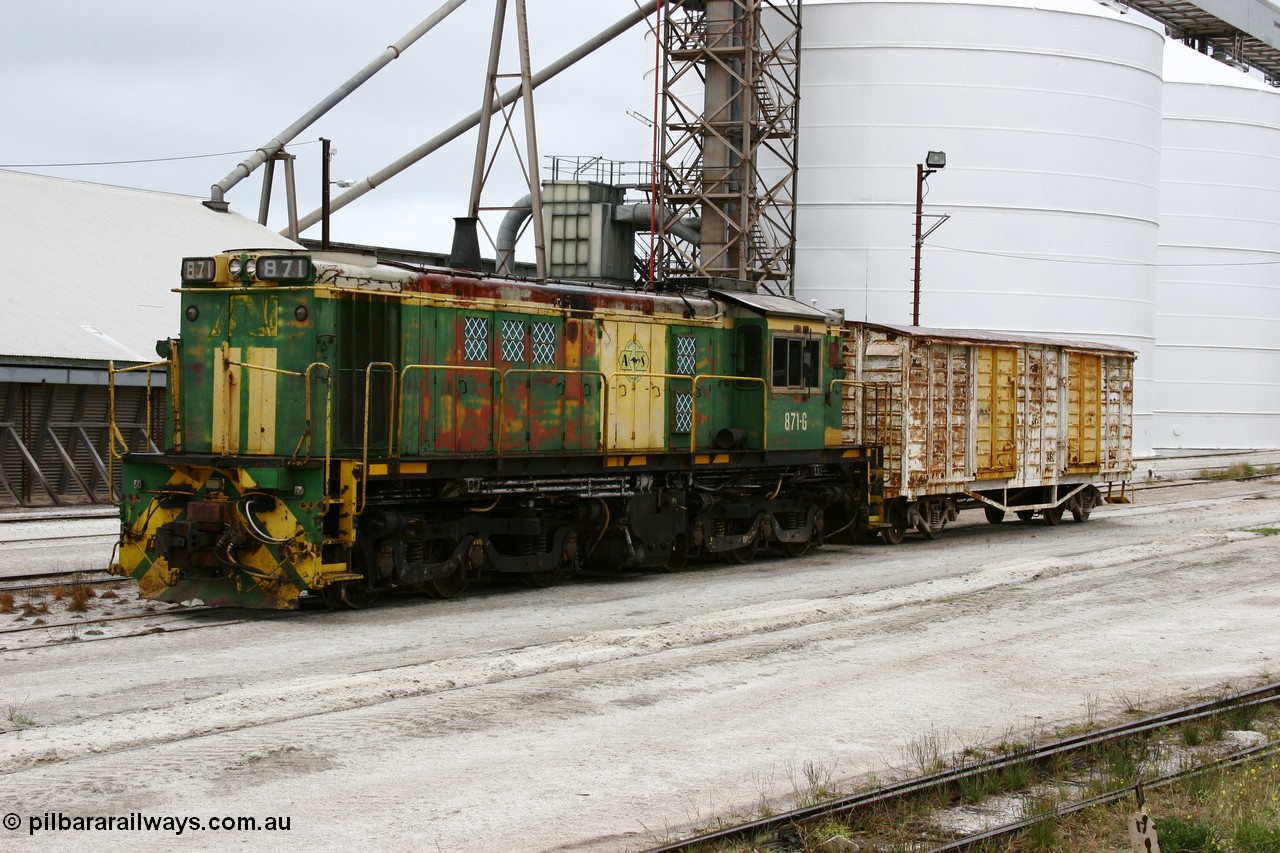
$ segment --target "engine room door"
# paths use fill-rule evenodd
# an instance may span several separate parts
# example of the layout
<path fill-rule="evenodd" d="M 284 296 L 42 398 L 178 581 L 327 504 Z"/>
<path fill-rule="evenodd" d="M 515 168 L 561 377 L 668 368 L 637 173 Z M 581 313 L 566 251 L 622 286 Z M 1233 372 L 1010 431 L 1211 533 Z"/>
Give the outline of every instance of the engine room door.
<path fill-rule="evenodd" d="M 665 448 L 667 403 L 665 382 L 648 374 L 663 372 L 662 367 L 667 364 L 666 327 L 657 324 L 620 321 L 604 321 L 603 338 L 599 343 L 601 369 L 608 378 L 608 422 L 606 428 L 606 445 L 609 450 L 660 450 Z"/>

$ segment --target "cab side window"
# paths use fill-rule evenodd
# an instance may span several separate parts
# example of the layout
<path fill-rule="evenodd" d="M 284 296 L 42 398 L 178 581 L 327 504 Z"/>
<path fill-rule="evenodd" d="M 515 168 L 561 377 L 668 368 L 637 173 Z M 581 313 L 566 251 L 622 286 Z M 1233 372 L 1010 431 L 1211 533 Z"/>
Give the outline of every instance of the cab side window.
<path fill-rule="evenodd" d="M 811 391 L 819 390 L 820 382 L 819 341 L 810 339 L 774 336 L 772 353 L 772 384 L 775 389 Z"/>

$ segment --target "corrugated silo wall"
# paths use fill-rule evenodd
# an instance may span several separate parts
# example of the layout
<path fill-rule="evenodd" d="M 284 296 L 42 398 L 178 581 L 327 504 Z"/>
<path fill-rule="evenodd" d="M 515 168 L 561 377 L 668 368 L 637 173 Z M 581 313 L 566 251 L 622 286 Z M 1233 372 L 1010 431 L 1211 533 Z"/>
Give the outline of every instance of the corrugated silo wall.
<path fill-rule="evenodd" d="M 1280 447 L 1280 94 L 1258 81 L 1172 41 L 1166 48 L 1161 204 L 1160 259 L 1157 300 L 1155 447 L 1172 449 L 1255 449 Z"/>

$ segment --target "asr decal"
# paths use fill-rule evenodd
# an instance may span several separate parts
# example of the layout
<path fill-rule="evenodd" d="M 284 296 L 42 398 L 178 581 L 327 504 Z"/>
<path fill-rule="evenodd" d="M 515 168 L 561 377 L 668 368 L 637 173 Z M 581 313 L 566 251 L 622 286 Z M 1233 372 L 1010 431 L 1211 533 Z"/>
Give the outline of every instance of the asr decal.
<path fill-rule="evenodd" d="M 637 338 L 635 337 L 628 341 L 618 355 L 618 367 L 620 371 L 632 373 L 645 373 L 649 371 L 649 356 L 643 345 Z M 637 377 L 631 380 L 636 381 Z"/>

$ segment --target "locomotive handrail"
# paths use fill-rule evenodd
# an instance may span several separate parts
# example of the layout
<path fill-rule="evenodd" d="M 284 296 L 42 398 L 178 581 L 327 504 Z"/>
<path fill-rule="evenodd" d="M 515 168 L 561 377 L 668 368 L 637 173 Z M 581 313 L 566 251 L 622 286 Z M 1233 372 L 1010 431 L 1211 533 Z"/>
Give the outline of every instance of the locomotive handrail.
<path fill-rule="evenodd" d="M 153 422 L 151 400 L 152 383 L 151 385 L 152 372 L 155 368 L 170 365 L 168 360 L 155 362 L 123 368 L 116 368 L 112 359 L 108 364 L 109 427 L 108 448 L 108 477 L 107 481 L 108 491 L 112 503 L 118 505 L 114 477 L 114 460 L 123 456 L 117 455 L 116 444 L 117 440 L 127 453 L 129 446 L 116 424 L 115 398 L 115 374 L 119 373 L 147 371 L 146 400 L 146 419 L 144 433 L 150 446 L 158 450 L 150 435 Z"/>
<path fill-rule="evenodd" d="M 879 406 L 880 390 L 884 390 L 887 404 L 892 403 L 892 383 L 882 381 L 878 382 L 863 380 L 839 379 L 833 379 L 830 384 L 826 396 L 826 403 L 830 405 L 832 393 L 837 385 L 848 387 L 859 387 L 863 389 L 861 419 L 861 438 L 863 443 L 867 443 L 868 424 L 866 414 L 866 389 L 874 390 L 877 403 L 875 411 L 876 415 L 875 421 L 877 425 L 876 434 L 876 443 L 885 444 L 884 427 L 879 418 L 880 410 Z"/>
<path fill-rule="evenodd" d="M 600 408 L 598 447 L 602 454 L 607 454 L 607 442 L 608 396 L 605 392 L 605 385 L 609 381 L 602 371 L 536 368 L 511 368 L 501 374 L 497 406 L 499 410 L 505 406 L 506 381 L 508 376 L 519 373 L 533 375 L 576 375 L 580 376 L 593 375 L 601 379 Z M 496 438 L 497 455 L 500 459 L 503 454 L 503 430 L 498 430 Z"/>
<path fill-rule="evenodd" d="M 177 339 L 168 338 L 169 354 L 168 360 L 169 372 L 168 390 L 170 399 L 174 450 L 178 453 L 183 453 L 184 432 L 180 393 L 181 387 L 181 375 L 180 352 Z"/>
<path fill-rule="evenodd" d="M 311 386 L 315 378 L 312 374 L 316 368 L 324 368 L 326 387 L 324 491 L 323 499 L 328 503 L 329 483 L 332 457 L 331 449 L 332 399 L 332 368 L 327 362 L 312 362 L 302 372 L 294 371 L 246 362 L 236 361 L 228 358 L 224 360 L 224 365 L 241 367 L 279 375 L 303 378 L 305 399 L 304 430 L 297 443 L 289 461 L 298 462 L 298 454 L 305 442 L 307 446 L 307 455 L 301 459 L 301 463 L 308 462 L 314 449 Z"/>
<path fill-rule="evenodd" d="M 361 485 L 353 514 L 360 516 L 366 507 L 367 496 L 368 462 L 371 391 L 374 368 L 384 368 L 389 370 L 393 381 L 397 373 L 396 366 L 389 362 L 370 362 L 365 369 L 365 386 L 363 414 Z M 392 419 L 392 413 L 398 413 L 396 402 L 397 382 L 391 381 L 389 389 L 387 455 L 391 456 L 395 448 L 395 439 L 399 418 Z"/>
<path fill-rule="evenodd" d="M 393 451 L 389 451 L 389 455 L 399 456 L 403 440 L 403 429 L 404 381 L 411 370 L 429 371 L 436 370 L 451 370 L 490 373 L 495 376 L 494 392 L 495 400 L 491 414 L 491 432 L 494 437 L 495 449 L 498 445 L 496 419 L 500 416 L 498 403 L 501 399 L 501 389 L 502 375 L 498 368 L 478 366 L 439 364 L 410 364 L 401 369 L 399 378 L 400 408 L 396 412 L 396 445 Z"/>
<path fill-rule="evenodd" d="M 676 379 L 694 381 L 696 376 L 688 374 L 648 373 L 624 371 L 616 371 L 608 376 L 607 383 L 608 390 L 612 390 L 614 380 L 619 377 L 631 379 L 649 378 Z M 691 449 L 693 445 L 694 425 L 691 420 L 690 439 Z M 691 392 L 695 390 L 695 386 L 691 385 Z M 607 411 L 607 394 L 605 394 Z"/>

